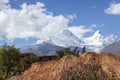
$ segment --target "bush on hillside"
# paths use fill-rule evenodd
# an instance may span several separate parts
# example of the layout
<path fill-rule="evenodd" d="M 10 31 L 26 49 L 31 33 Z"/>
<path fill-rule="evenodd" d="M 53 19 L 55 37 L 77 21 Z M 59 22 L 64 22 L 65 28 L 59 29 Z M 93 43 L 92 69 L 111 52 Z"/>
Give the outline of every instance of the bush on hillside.
<path fill-rule="evenodd" d="M 5 44 L 1 46 L 0 49 L 0 80 L 3 79 L 5 79 L 11 77 L 13 75 L 19 74 L 30 67 L 31 64 L 37 61 L 38 61 L 39 57 L 36 55 L 31 53 L 21 54 L 20 55 L 19 49 L 15 48 L 12 44 L 12 46 L 10 46 L 6 44 Z"/>
<path fill-rule="evenodd" d="M 76 46 L 74 50 L 70 50 L 70 48 L 64 48 L 64 50 L 57 50 L 56 53 L 57 54 L 58 58 L 61 58 L 66 55 L 72 55 L 79 56 L 79 50 L 76 50 L 79 48 L 77 47 Z"/>
<path fill-rule="evenodd" d="M 20 69 L 17 69 L 21 72 L 29 68 L 31 64 L 38 61 L 39 59 L 40 58 L 36 55 L 31 53 L 24 53 L 26 54 L 21 54 L 20 56 L 20 60 L 18 68 Z"/>
<path fill-rule="evenodd" d="M 1 45 L 0 52 L 0 78 L 6 78 L 14 74 L 16 70 L 16 67 L 19 61 L 19 55 L 20 57 L 19 49 L 15 48 L 14 46 L 10 46 L 6 44 L 5 43 L 2 47 Z"/>
<path fill-rule="evenodd" d="M 64 51 L 62 50 L 57 50 L 56 53 L 58 56 L 58 58 L 62 58 L 64 55 Z"/>

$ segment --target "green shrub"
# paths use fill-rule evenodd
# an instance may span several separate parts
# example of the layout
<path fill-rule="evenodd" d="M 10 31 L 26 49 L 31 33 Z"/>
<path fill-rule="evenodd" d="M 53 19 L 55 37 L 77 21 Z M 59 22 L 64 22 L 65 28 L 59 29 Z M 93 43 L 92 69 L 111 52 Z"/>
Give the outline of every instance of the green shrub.
<path fill-rule="evenodd" d="M 18 63 L 20 54 L 19 51 L 20 50 L 14 47 L 15 46 L 10 46 L 6 44 L 5 43 L 2 47 L 1 45 L 0 52 L 0 73 L 2 74 L 2 78 L 6 78 L 11 76 L 12 75 L 13 75 L 16 70 L 16 67 Z"/>
<path fill-rule="evenodd" d="M 57 50 L 56 53 L 58 56 L 58 58 L 62 58 L 64 55 L 64 51 L 62 50 Z"/>
<path fill-rule="evenodd" d="M 57 50 L 56 53 L 57 54 L 58 58 L 61 58 L 66 55 L 72 55 L 79 56 L 79 51 L 78 49 L 77 51 L 78 47 L 74 47 L 76 48 L 72 51 L 71 52 L 70 48 L 64 48 L 64 50 Z"/>
<path fill-rule="evenodd" d="M 67 55 L 73 54 L 71 50 L 69 49 L 71 48 L 65 48 L 64 50 L 64 54 Z"/>
<path fill-rule="evenodd" d="M 37 61 L 38 61 L 39 57 L 31 53 L 21 54 L 20 55 L 19 49 L 15 48 L 12 44 L 12 46 L 10 46 L 6 44 L 4 44 L 4 45 L 0 47 L 0 80 L 3 79 L 5 79 L 11 77 L 13 75 L 19 74 L 30 67 L 31 64 Z"/>
<path fill-rule="evenodd" d="M 31 64 L 38 61 L 39 59 L 40 58 L 36 55 L 31 53 L 24 53 L 26 54 L 21 54 L 20 57 L 20 59 L 18 67 L 18 72 L 21 72 L 29 68 Z"/>

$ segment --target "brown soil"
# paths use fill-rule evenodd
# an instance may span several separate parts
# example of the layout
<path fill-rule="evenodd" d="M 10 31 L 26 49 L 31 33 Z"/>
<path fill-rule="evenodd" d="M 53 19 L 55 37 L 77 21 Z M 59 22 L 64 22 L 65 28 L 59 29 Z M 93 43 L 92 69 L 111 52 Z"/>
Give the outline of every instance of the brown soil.
<path fill-rule="evenodd" d="M 69 55 L 65 56 L 59 60 L 54 60 L 43 62 L 37 62 L 32 64 L 30 68 L 22 73 L 23 74 L 18 76 L 14 76 L 9 80 L 120 80 L 120 57 L 117 56 L 109 53 L 102 53 L 88 52 L 83 54 L 78 57 L 73 55 Z"/>

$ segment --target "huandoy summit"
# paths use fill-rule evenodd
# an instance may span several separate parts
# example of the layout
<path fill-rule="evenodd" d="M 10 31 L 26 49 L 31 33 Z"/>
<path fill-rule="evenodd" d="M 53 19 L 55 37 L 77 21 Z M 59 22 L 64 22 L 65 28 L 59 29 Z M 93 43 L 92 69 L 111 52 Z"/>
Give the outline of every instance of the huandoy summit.
<path fill-rule="evenodd" d="M 83 48 L 83 46 L 85 46 L 88 52 L 89 51 L 104 52 L 119 53 L 120 51 L 120 40 L 117 38 L 118 37 L 112 34 L 106 37 L 104 37 L 100 31 L 101 30 L 96 31 L 92 36 L 84 38 L 85 39 L 81 39 L 76 36 L 68 29 L 65 29 L 56 35 L 48 39 L 49 40 L 40 41 L 40 43 L 38 42 L 40 44 L 30 45 L 32 46 L 27 46 L 23 47 L 20 49 L 21 53 L 34 53 L 40 55 L 47 54 L 45 55 L 50 54 L 55 54 L 55 51 L 58 50 L 63 49 L 67 47 L 78 47 Z"/>

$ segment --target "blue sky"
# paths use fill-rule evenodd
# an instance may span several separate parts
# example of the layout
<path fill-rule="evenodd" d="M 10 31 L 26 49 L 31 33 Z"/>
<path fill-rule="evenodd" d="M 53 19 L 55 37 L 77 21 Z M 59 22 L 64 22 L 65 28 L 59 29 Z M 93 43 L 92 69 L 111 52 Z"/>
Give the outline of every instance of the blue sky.
<path fill-rule="evenodd" d="M 53 14 L 53 16 L 63 15 L 64 17 L 68 17 L 68 15 L 76 15 L 68 22 L 68 26 L 70 27 L 75 26 L 79 26 L 81 25 L 85 27 L 86 28 L 90 28 L 91 25 L 93 31 L 88 33 L 85 33 L 84 36 L 87 37 L 92 35 L 97 30 L 101 30 L 102 34 L 105 36 L 107 36 L 111 34 L 117 35 L 120 39 L 120 21 L 120 6 L 117 7 L 117 10 L 119 11 L 113 12 L 111 11 L 113 10 L 106 10 L 112 6 L 110 4 L 116 5 L 120 3 L 120 0 L 63 0 L 65 1 L 59 0 L 10 0 L 8 4 L 12 7 L 9 8 L 13 10 L 13 9 L 17 10 L 21 9 L 20 5 L 24 4 L 22 3 L 27 3 L 27 5 L 36 4 L 38 2 L 40 2 L 44 4 L 46 9 Z M 18 47 L 19 47 L 35 43 L 38 38 L 37 39 L 34 37 L 29 37 L 27 40 L 23 38 L 15 38 L 11 41 L 7 40 L 5 36 L 5 39 L 2 39 L 0 42 L 0 44 L 2 44 L 7 41 L 10 44 L 14 44 Z M 94 25 L 96 26 L 93 26 Z"/>
<path fill-rule="evenodd" d="M 42 2 L 47 6 L 45 7 L 49 10 L 47 11 L 53 12 L 54 15 L 58 15 L 60 14 L 64 15 L 71 14 L 75 14 L 77 16 L 76 19 L 75 19 L 68 24 L 71 25 L 85 25 L 90 26 L 92 24 L 100 25 L 104 24 L 104 27 L 97 27 L 96 30 L 99 29 L 100 29 L 103 34 L 105 35 L 114 34 L 120 37 L 119 33 L 120 19 L 120 15 L 109 15 L 104 13 L 104 9 L 108 8 L 110 3 L 113 2 L 119 3 L 120 1 L 120 0 L 108 0 L 104 1 L 98 0 L 75 0 L 77 1 L 73 0 L 66 0 L 62 1 L 58 0 L 11 0 L 11 2 L 10 3 L 13 8 L 19 8 L 19 5 L 23 4 L 25 2 L 29 4 L 35 4 L 37 2 Z"/>

